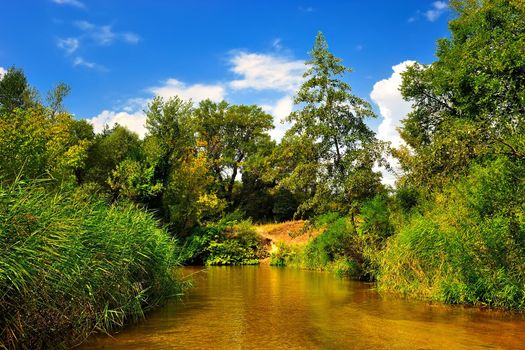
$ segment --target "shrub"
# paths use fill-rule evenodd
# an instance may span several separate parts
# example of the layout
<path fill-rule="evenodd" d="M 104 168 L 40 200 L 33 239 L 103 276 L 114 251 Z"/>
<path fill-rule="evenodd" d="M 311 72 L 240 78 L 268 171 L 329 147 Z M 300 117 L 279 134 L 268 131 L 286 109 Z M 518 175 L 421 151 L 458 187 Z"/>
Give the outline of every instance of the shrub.
<path fill-rule="evenodd" d="M 270 254 L 270 260 L 269 264 L 272 266 L 282 266 L 280 267 L 289 266 L 295 266 L 300 265 L 301 257 L 300 253 L 301 247 L 288 245 L 283 242 L 277 242 Z"/>
<path fill-rule="evenodd" d="M 181 260 L 187 264 L 220 265 L 245 265 L 258 264 L 260 259 L 266 258 L 268 254 L 266 249 L 267 241 L 257 234 L 249 220 L 237 221 L 241 216 L 241 213 L 234 212 L 216 223 L 205 226 L 197 229 L 191 236 L 187 238 L 180 252 Z"/>

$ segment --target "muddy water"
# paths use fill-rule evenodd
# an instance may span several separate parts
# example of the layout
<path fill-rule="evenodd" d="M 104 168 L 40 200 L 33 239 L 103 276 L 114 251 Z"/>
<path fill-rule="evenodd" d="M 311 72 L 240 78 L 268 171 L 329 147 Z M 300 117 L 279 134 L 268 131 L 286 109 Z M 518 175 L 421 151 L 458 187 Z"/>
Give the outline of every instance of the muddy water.
<path fill-rule="evenodd" d="M 81 349 L 368 349 L 525 349 L 525 316 L 471 308 L 449 307 L 382 297 L 375 292 L 372 285 L 340 279 L 325 273 L 262 266 L 258 267 L 214 267 L 194 275 L 195 286 L 182 301 L 174 301 L 148 316 L 142 323 L 127 328 L 113 337 L 97 336 L 90 339 Z M 198 272 L 196 268 L 187 268 L 186 273 Z"/>

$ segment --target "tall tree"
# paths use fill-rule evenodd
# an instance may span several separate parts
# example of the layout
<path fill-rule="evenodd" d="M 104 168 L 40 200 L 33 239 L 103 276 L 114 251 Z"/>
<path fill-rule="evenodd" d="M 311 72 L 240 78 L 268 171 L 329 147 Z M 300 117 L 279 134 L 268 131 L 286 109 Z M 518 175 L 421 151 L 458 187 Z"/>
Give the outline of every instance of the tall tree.
<path fill-rule="evenodd" d="M 318 185 L 314 202 L 318 204 L 329 197 L 335 198 L 347 207 L 355 198 L 352 187 L 348 187 L 353 176 L 362 173 L 366 168 L 372 175 L 372 167 L 376 159 L 377 152 L 373 150 L 377 147 L 374 134 L 365 123 L 365 117 L 376 117 L 368 102 L 352 94 L 350 85 L 343 80 L 344 74 L 352 71 L 343 65 L 341 60 L 328 51 L 328 46 L 322 33 L 318 33 L 313 49 L 310 53 L 311 58 L 306 63 L 309 67 L 304 76 L 304 81 L 293 102 L 301 108 L 289 115 L 288 120 L 293 123 L 292 132 L 296 135 L 310 139 L 314 143 L 317 150 L 316 158 L 309 160 L 310 164 L 309 168 L 316 167 Z M 374 186 L 379 186 L 376 180 L 371 176 Z"/>

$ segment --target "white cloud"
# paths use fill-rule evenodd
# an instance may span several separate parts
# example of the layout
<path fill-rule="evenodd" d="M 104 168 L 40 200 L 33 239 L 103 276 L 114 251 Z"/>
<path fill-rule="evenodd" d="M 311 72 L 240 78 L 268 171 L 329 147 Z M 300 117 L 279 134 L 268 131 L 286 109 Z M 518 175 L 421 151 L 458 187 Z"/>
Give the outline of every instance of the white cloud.
<path fill-rule="evenodd" d="M 306 7 L 300 6 L 299 9 L 301 12 L 305 12 L 310 13 L 314 11 L 314 8 L 310 6 Z"/>
<path fill-rule="evenodd" d="M 65 51 L 68 55 L 74 53 L 79 47 L 79 40 L 75 38 L 67 38 L 63 39 L 59 39 L 57 43 L 57 46 Z"/>
<path fill-rule="evenodd" d="M 444 10 L 448 8 L 450 6 L 444 1 L 437 1 L 433 3 L 434 8 L 438 9 L 439 10 Z"/>
<path fill-rule="evenodd" d="M 402 82 L 402 78 L 401 73 L 405 71 L 407 67 L 415 63 L 415 61 L 405 61 L 392 67 L 393 73 L 389 78 L 376 82 L 370 95 L 372 99 L 379 107 L 383 120 L 378 129 L 378 138 L 391 142 L 394 147 L 400 146 L 403 142 L 396 128 L 400 127 L 402 119 L 411 111 L 411 104 L 404 100 L 399 89 Z"/>
<path fill-rule="evenodd" d="M 134 44 L 138 43 L 141 39 L 137 34 L 130 32 L 125 32 L 127 33 L 122 33 L 121 36 L 124 41 L 130 44 Z"/>
<path fill-rule="evenodd" d="M 83 9 L 87 8 L 86 7 L 84 3 L 78 0 L 52 0 L 53 3 L 60 5 L 67 5 Z"/>
<path fill-rule="evenodd" d="M 117 40 L 125 42 L 129 44 L 137 44 L 140 40 L 140 36 L 135 33 L 129 32 L 114 32 L 110 25 L 96 25 L 87 21 L 75 21 L 75 26 L 86 33 L 85 35 L 95 42 L 97 44 L 103 46 L 108 46 L 112 44 Z"/>
<path fill-rule="evenodd" d="M 73 63 L 74 66 L 82 66 L 88 68 L 95 68 L 95 63 L 86 61 L 81 57 L 79 56 L 77 57 L 76 57 Z"/>
<path fill-rule="evenodd" d="M 193 102 L 198 102 L 207 98 L 216 102 L 223 100 L 226 92 L 224 86 L 217 84 L 213 85 L 197 84 L 187 86 L 186 84 L 176 79 L 171 78 L 166 80 L 163 85 L 149 88 L 148 90 L 152 93 L 167 99 L 170 97 L 178 96 L 184 100 L 193 100 Z"/>
<path fill-rule="evenodd" d="M 378 139 L 391 142 L 392 146 L 397 148 L 404 143 L 397 130 L 401 125 L 402 121 L 411 110 L 411 104 L 404 100 L 399 90 L 402 80 L 401 73 L 405 71 L 407 67 L 415 63 L 415 61 L 405 61 L 392 67 L 393 73 L 389 78 L 376 82 L 370 95 L 372 100 L 379 106 L 380 113 L 383 118 L 383 120 L 379 126 L 377 135 Z M 392 185 L 394 184 L 395 178 L 394 174 L 389 173 L 382 169 L 383 175 L 383 182 Z M 399 165 L 395 159 L 388 159 L 395 171 L 399 171 Z"/>
<path fill-rule="evenodd" d="M 104 66 L 97 64 L 93 62 L 87 61 L 82 57 L 77 55 L 73 61 L 73 66 L 78 67 L 82 67 L 90 69 L 96 69 L 100 71 L 107 71 L 107 70 Z"/>
<path fill-rule="evenodd" d="M 87 119 L 94 127 L 95 132 L 99 133 L 103 130 L 105 125 L 112 127 L 117 123 L 135 132 L 142 138 L 145 136 L 147 130 L 145 126 L 146 120 L 146 116 L 143 111 L 151 100 L 150 98 L 139 97 L 126 100 L 124 105 L 113 111 L 105 110 L 93 118 Z M 149 88 L 148 91 L 156 95 L 166 98 L 178 96 L 185 100 L 192 99 L 195 103 L 207 98 L 215 101 L 221 101 L 224 97 L 225 92 L 223 87 L 219 85 L 206 85 L 200 84 L 188 85 L 175 79 L 168 79 L 163 86 Z"/>
<path fill-rule="evenodd" d="M 425 12 L 425 16 L 429 21 L 433 22 L 435 21 L 448 9 L 449 5 L 444 1 L 436 1 L 432 4 L 432 8 L 428 10 Z"/>
<path fill-rule="evenodd" d="M 94 126 L 94 131 L 98 133 L 102 132 L 106 125 L 111 128 L 116 124 L 127 127 L 130 130 L 137 133 L 141 138 L 143 138 L 147 130 L 145 126 L 146 119 L 146 115 L 141 111 L 137 111 L 132 113 L 124 112 L 119 112 L 104 110 L 98 115 L 90 119 L 86 119 Z"/>
<path fill-rule="evenodd" d="M 282 44 L 282 40 L 279 38 L 275 38 L 272 42 L 272 46 L 275 50 L 279 51 L 283 48 Z"/>
<path fill-rule="evenodd" d="M 268 113 L 274 116 L 274 124 L 275 128 L 269 132 L 273 140 L 280 141 L 287 130 L 291 127 L 291 123 L 285 122 L 285 118 L 292 112 L 293 108 L 293 98 L 290 96 L 286 96 L 276 101 L 275 105 L 262 105 L 261 107 Z"/>
<path fill-rule="evenodd" d="M 75 24 L 79 29 L 86 31 L 93 30 L 95 27 L 95 25 L 89 22 L 85 21 L 76 21 Z"/>
<path fill-rule="evenodd" d="M 2 67 L 0 65 L 0 79 L 2 78 L 4 74 L 6 74 L 7 71 Z"/>
<path fill-rule="evenodd" d="M 302 81 L 302 76 L 306 68 L 304 62 L 300 60 L 291 60 L 287 58 L 268 54 L 259 54 L 255 53 L 239 52 L 233 56 L 230 62 L 232 66 L 231 70 L 238 75 L 242 76 L 242 79 L 230 81 L 230 88 L 237 90 L 244 89 L 267 90 L 275 90 L 295 93 Z"/>

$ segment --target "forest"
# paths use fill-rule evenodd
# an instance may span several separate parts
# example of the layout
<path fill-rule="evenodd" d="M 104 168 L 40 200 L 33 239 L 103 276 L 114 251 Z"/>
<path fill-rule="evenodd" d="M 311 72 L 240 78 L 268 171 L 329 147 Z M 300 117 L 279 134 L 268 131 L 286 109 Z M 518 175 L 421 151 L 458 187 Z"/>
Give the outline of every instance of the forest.
<path fill-rule="evenodd" d="M 146 137 L 142 137 L 117 124 L 96 134 L 91 123 L 75 117 L 64 105 L 71 87 L 62 82 L 44 96 L 33 88 L 21 67 L 12 66 L 0 80 L 0 348 L 42 348 L 78 345 L 92 332 L 109 332 L 141 319 L 144 313 L 187 291 L 191 281 L 178 274 L 177 265 L 232 265 L 255 264 L 268 257 L 271 265 L 330 271 L 342 277 L 375 282 L 379 291 L 415 299 L 525 311 L 525 16 L 525 5 L 521 0 L 452 1 L 456 16 L 449 24 L 450 37 L 438 40 L 435 63 L 411 65 L 403 74 L 402 96 L 413 104 L 399 131 L 405 144 L 398 148 L 378 139 L 367 122 L 377 116 L 366 99 L 354 95 L 345 77 L 352 71 L 331 53 L 322 32 L 316 36 L 301 86 L 294 96 L 294 111 L 286 118 L 292 126 L 279 143 L 270 138 L 274 118 L 260 106 L 188 100 L 156 97 L 147 105 Z M 262 223 L 278 223 L 293 220 L 306 220 L 301 235 L 313 230 L 321 232 L 301 247 L 281 243 L 270 251 L 253 226 Z M 399 163 L 400 173 L 395 188 L 382 184 L 378 165 L 393 170 L 392 159 Z"/>

